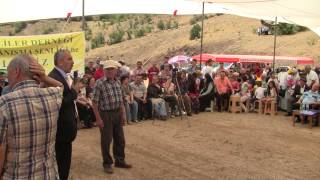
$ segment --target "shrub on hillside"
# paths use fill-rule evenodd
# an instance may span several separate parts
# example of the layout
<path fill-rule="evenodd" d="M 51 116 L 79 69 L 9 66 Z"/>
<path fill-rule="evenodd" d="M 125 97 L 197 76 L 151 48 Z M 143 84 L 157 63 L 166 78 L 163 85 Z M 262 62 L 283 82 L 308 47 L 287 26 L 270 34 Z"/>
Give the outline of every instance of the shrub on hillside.
<path fill-rule="evenodd" d="M 107 43 L 110 45 L 122 42 L 124 34 L 125 34 L 125 32 L 121 30 L 115 30 L 117 31 L 113 31 L 110 35 L 109 33 L 109 39 Z"/>
<path fill-rule="evenodd" d="M 137 38 L 141 37 L 145 35 L 145 31 L 142 27 L 141 29 L 135 31 L 134 34 L 136 38 Z"/>
<path fill-rule="evenodd" d="M 21 32 L 25 27 L 26 29 L 27 23 L 25 22 L 18 22 L 14 24 L 14 32 L 17 33 Z"/>
<path fill-rule="evenodd" d="M 174 20 L 172 28 L 177 29 L 179 28 L 179 24 L 176 20 L 175 22 Z"/>
<path fill-rule="evenodd" d="M 145 18 L 148 24 L 152 24 L 152 20 L 151 15 L 147 14 L 146 16 L 145 14 Z"/>
<path fill-rule="evenodd" d="M 93 49 L 99 47 L 101 47 L 105 45 L 105 40 L 104 36 L 100 31 L 96 37 L 92 39 L 91 44 L 91 48 Z"/>
<path fill-rule="evenodd" d="M 193 25 L 202 20 L 202 15 L 194 15 L 190 20 L 190 25 Z M 209 17 L 210 16 L 204 15 L 204 19 L 208 19 Z"/>
<path fill-rule="evenodd" d="M 166 24 L 166 29 L 171 29 L 171 20 L 168 20 Z"/>
<path fill-rule="evenodd" d="M 202 17 L 200 16 L 202 15 L 194 15 L 190 20 L 190 25 L 194 25 L 195 24 L 199 21 L 200 21 Z"/>
<path fill-rule="evenodd" d="M 188 39 L 193 40 L 201 37 L 200 32 L 201 32 L 201 28 L 199 24 L 194 24 L 196 25 L 193 25 L 192 29 L 190 31 L 190 38 Z"/>
<path fill-rule="evenodd" d="M 159 22 L 158 20 L 157 26 L 159 30 L 165 30 L 165 25 L 163 21 L 161 19 Z"/>
<path fill-rule="evenodd" d="M 145 31 L 145 32 L 149 33 L 152 32 L 153 28 L 152 26 L 146 26 Z"/>
<path fill-rule="evenodd" d="M 131 36 L 132 32 L 130 31 L 125 32 L 127 33 L 127 39 L 130 40 L 132 39 L 132 34 Z"/>
<path fill-rule="evenodd" d="M 279 23 L 277 26 L 277 34 L 282 35 L 289 35 L 294 34 L 301 31 L 304 31 L 308 28 L 305 28 L 305 27 L 292 24 L 283 23 Z"/>
<path fill-rule="evenodd" d="M 85 30 L 85 39 L 88 40 L 92 39 L 92 30 L 91 29 L 87 27 Z"/>
<path fill-rule="evenodd" d="M 43 34 L 49 34 L 54 31 L 53 28 L 49 27 L 50 28 L 45 28 L 42 33 Z"/>

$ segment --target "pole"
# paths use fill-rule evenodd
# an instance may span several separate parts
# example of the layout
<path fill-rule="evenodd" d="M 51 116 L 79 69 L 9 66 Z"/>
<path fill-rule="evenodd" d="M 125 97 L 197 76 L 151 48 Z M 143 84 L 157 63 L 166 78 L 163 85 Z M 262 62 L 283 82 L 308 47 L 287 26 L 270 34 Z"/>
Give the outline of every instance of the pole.
<path fill-rule="evenodd" d="M 202 60 L 203 46 L 203 35 L 204 21 L 204 1 L 202 4 L 202 18 L 201 33 L 201 38 L 200 53 L 200 71 L 201 69 L 202 64 Z"/>
<path fill-rule="evenodd" d="M 82 29 L 84 32 L 85 28 L 85 0 L 82 0 Z"/>
<path fill-rule="evenodd" d="M 274 33 L 274 44 L 273 59 L 273 72 L 275 69 L 275 64 L 276 60 L 275 62 L 276 50 L 276 45 L 277 31 L 277 15 L 275 18 Z"/>

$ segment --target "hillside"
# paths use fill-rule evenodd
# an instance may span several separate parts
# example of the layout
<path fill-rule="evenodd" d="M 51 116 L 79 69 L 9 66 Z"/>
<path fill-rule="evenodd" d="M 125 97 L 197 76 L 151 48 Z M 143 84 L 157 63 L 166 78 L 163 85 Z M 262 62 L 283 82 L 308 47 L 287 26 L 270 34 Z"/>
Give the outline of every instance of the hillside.
<path fill-rule="evenodd" d="M 138 60 L 146 61 L 150 59 L 149 63 L 155 61 L 159 62 L 163 60 L 165 56 L 171 56 L 181 54 L 193 55 L 199 54 L 200 44 L 200 39 L 194 40 L 189 40 L 190 30 L 193 26 L 189 24 L 193 16 L 178 16 L 134 15 L 117 16 L 116 21 L 112 19 L 103 19 L 95 17 L 88 19 L 87 25 L 89 30 L 87 30 L 88 39 L 87 44 L 87 59 L 94 59 L 99 56 L 103 59 L 109 58 L 125 60 L 129 64 L 133 64 Z M 205 21 L 204 28 L 204 53 L 239 54 L 255 54 L 272 55 L 273 51 L 273 36 L 259 36 L 254 33 L 257 28 L 261 26 L 260 20 L 258 20 L 229 15 L 209 15 Z M 300 56 L 312 57 L 319 62 L 320 58 L 320 37 L 311 31 L 305 31 L 290 35 L 286 35 L 278 36 L 276 53 L 277 55 Z M 0 26 L 0 35 L 21 35 L 42 34 L 64 32 L 81 31 L 81 21 L 72 21 L 67 25 L 64 20 L 42 20 L 29 23 L 19 31 L 15 33 L 17 24 Z M 105 43 L 102 47 L 91 49 L 91 40 L 97 38 L 101 33 L 107 43 L 110 33 L 121 30 L 124 32 L 123 42 L 111 45 Z M 179 26 L 166 30 L 160 30 L 157 25 L 161 19 L 165 24 L 171 20 L 171 27 L 175 22 Z M 135 37 L 140 29 L 144 31 L 141 37 Z M 133 36 L 129 37 L 128 32 Z"/>

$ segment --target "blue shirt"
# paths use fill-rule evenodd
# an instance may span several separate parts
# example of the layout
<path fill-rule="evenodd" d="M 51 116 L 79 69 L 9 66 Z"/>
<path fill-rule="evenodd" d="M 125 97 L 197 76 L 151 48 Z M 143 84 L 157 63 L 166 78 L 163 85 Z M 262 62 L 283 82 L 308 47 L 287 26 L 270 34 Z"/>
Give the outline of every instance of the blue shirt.
<path fill-rule="evenodd" d="M 2 90 L 1 95 L 3 95 L 7 94 L 11 92 L 11 88 L 9 86 L 5 86 Z"/>
<path fill-rule="evenodd" d="M 316 103 L 314 102 L 320 101 L 320 96 L 318 92 L 319 91 L 314 92 L 311 90 L 308 91 L 303 93 L 302 97 L 301 95 L 302 102 L 301 106 L 303 109 L 307 109 L 309 108 L 309 104 Z"/>

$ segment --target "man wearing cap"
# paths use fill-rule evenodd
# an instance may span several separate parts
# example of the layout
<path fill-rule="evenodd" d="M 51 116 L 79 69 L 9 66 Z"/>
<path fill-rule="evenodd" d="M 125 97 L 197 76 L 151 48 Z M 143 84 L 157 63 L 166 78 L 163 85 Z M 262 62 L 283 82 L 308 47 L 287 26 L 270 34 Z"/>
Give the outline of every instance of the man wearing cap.
<path fill-rule="evenodd" d="M 126 121 L 126 116 L 121 85 L 121 83 L 116 79 L 117 69 L 121 66 L 118 62 L 111 60 L 107 60 L 103 65 L 105 76 L 97 81 L 94 90 L 93 104 L 93 108 L 96 118 L 97 125 L 100 127 L 101 139 L 101 148 L 102 152 L 103 162 L 104 171 L 109 174 L 113 173 L 112 164 L 113 164 L 113 160 L 110 154 L 110 146 L 113 139 L 113 155 L 115 163 L 115 167 L 124 168 L 129 168 L 133 167 L 125 162 L 125 139 L 123 129 L 124 122 Z"/>
<path fill-rule="evenodd" d="M 287 96 L 287 115 L 285 116 L 291 116 L 292 114 L 293 109 L 299 109 L 299 105 L 295 104 L 299 99 L 304 92 L 306 92 L 310 90 L 310 89 L 306 84 L 306 79 L 304 78 L 300 78 L 299 82 L 296 84 L 290 87 L 288 87 L 288 92 L 289 96 Z"/>

